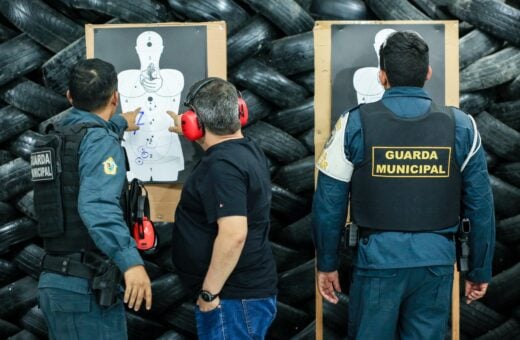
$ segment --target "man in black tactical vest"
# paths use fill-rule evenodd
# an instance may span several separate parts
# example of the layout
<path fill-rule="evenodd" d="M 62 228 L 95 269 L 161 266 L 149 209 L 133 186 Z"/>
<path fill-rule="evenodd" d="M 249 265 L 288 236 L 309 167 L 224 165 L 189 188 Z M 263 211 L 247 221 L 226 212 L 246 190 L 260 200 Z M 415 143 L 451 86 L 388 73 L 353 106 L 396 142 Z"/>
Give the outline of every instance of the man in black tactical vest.
<path fill-rule="evenodd" d="M 44 314 L 51 339 L 127 339 L 125 309 L 119 293 L 121 276 L 124 276 L 125 285 L 124 302 L 137 311 L 145 299 L 147 309 L 151 308 L 151 285 L 134 241 L 130 235 L 123 210 L 127 187 L 126 174 L 126 160 L 120 142 L 124 129 L 136 130 L 135 118 L 139 110 L 114 116 L 118 104 L 117 75 L 112 65 L 98 59 L 78 61 L 71 71 L 67 96 L 74 108 L 46 135 L 46 141 L 31 157 L 35 207 L 39 220 L 39 231 L 44 243 L 46 254 L 42 261 L 42 272 L 39 282 L 40 305 Z"/>
<path fill-rule="evenodd" d="M 317 164 L 319 170 L 318 183 L 313 204 L 313 227 L 315 245 L 317 249 L 318 287 L 322 297 L 335 304 L 338 300 L 335 291 L 341 291 L 337 269 L 339 265 L 338 250 L 349 198 L 352 222 L 348 239 L 354 251 L 354 270 L 350 290 L 348 332 L 351 339 L 444 339 L 449 317 L 454 264 L 456 255 L 454 240 L 461 218 L 469 218 L 473 226 L 468 240 L 471 249 L 466 280 L 466 303 L 483 297 L 490 279 L 494 240 L 494 219 L 493 200 L 487 170 L 485 155 L 475 123 L 472 117 L 457 109 L 442 107 L 434 104 L 422 86 L 433 75 L 429 64 L 428 45 L 415 31 L 393 32 L 381 46 L 379 79 L 385 90 L 382 100 L 348 110 L 339 118 L 334 131 Z"/>

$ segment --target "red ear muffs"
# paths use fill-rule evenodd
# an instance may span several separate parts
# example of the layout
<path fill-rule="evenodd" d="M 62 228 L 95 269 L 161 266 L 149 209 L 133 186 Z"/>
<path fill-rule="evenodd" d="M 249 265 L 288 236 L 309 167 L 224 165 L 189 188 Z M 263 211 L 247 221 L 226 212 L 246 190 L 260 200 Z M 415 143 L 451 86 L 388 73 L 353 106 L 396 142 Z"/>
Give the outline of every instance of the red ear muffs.
<path fill-rule="evenodd" d="M 145 203 L 147 198 L 146 196 L 139 196 L 137 201 L 138 209 L 137 213 L 136 220 L 133 226 L 133 236 L 138 250 L 146 254 L 150 254 L 154 253 L 157 248 L 158 242 L 158 237 L 154 226 L 152 221 L 144 214 Z"/>
<path fill-rule="evenodd" d="M 248 109 L 247 104 L 240 94 L 239 93 L 238 100 L 238 105 L 239 117 L 241 125 L 241 126 L 245 126 L 247 124 L 248 118 Z"/>
<path fill-rule="evenodd" d="M 154 251 L 157 245 L 157 240 L 156 231 L 152 221 L 150 221 L 146 216 L 140 221 L 136 221 L 134 225 L 133 232 L 133 236 L 137 246 L 138 250 L 142 251 L 145 253 L 150 253 Z"/>
<path fill-rule="evenodd" d="M 196 141 L 204 136 L 204 129 L 194 110 L 188 110 L 181 115 L 181 127 L 183 134 L 188 140 L 192 141 Z"/>

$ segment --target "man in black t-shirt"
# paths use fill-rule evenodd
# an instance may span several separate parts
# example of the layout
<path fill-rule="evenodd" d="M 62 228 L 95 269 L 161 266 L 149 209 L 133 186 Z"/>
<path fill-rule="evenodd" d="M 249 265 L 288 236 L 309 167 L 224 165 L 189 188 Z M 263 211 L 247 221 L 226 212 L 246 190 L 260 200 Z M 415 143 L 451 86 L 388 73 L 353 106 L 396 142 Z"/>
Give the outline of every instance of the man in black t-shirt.
<path fill-rule="evenodd" d="M 271 182 L 266 157 L 256 144 L 242 134 L 237 90 L 233 85 L 219 78 L 208 78 L 193 85 L 185 103 L 193 112 L 184 113 L 195 118 L 195 126 L 188 116 L 181 117 L 169 112 L 176 124 L 169 130 L 180 133 L 180 119 L 185 123 L 183 129 L 187 138 L 192 129 L 200 129 L 202 137 L 196 140 L 206 151 L 185 182 L 180 201 L 175 213 L 175 224 L 173 232 L 173 254 L 172 258 L 182 282 L 192 291 L 198 293 L 196 311 L 197 331 L 200 339 L 263 339 L 276 314 L 277 273 L 268 237 L 269 231 L 269 215 L 271 199 Z"/>

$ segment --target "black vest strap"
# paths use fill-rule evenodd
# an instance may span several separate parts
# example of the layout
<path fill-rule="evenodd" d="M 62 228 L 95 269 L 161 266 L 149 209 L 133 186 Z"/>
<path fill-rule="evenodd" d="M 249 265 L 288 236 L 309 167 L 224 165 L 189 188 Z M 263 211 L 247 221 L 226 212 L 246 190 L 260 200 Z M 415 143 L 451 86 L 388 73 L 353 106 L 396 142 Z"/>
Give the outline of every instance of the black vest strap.
<path fill-rule="evenodd" d="M 354 169 L 351 184 L 351 199 L 352 219 L 358 226 L 378 230 L 415 231 L 430 231 L 442 229 L 458 223 L 460 210 L 461 188 L 461 177 L 459 168 L 455 160 L 455 121 L 453 113 L 450 109 L 433 104 L 427 113 L 417 118 L 402 118 L 397 116 L 379 101 L 360 106 L 360 113 L 364 139 L 364 161 Z"/>

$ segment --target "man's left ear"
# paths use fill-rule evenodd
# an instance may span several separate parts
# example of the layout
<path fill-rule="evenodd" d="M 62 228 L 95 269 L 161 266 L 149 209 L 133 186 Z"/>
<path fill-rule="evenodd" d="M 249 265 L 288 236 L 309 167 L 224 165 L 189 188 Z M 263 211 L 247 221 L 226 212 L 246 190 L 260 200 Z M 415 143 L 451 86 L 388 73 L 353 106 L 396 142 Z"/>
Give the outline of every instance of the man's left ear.
<path fill-rule="evenodd" d="M 70 105 L 73 105 L 73 100 L 69 90 L 67 90 L 66 95 L 67 100 L 69 101 Z"/>
<path fill-rule="evenodd" d="M 432 69 L 430 65 L 429 64 L 427 73 L 426 77 L 426 81 L 430 80 L 432 75 Z"/>
<path fill-rule="evenodd" d="M 110 102 L 113 106 L 117 107 L 119 100 L 119 96 L 117 91 L 114 91 L 114 92 L 111 98 Z"/>

